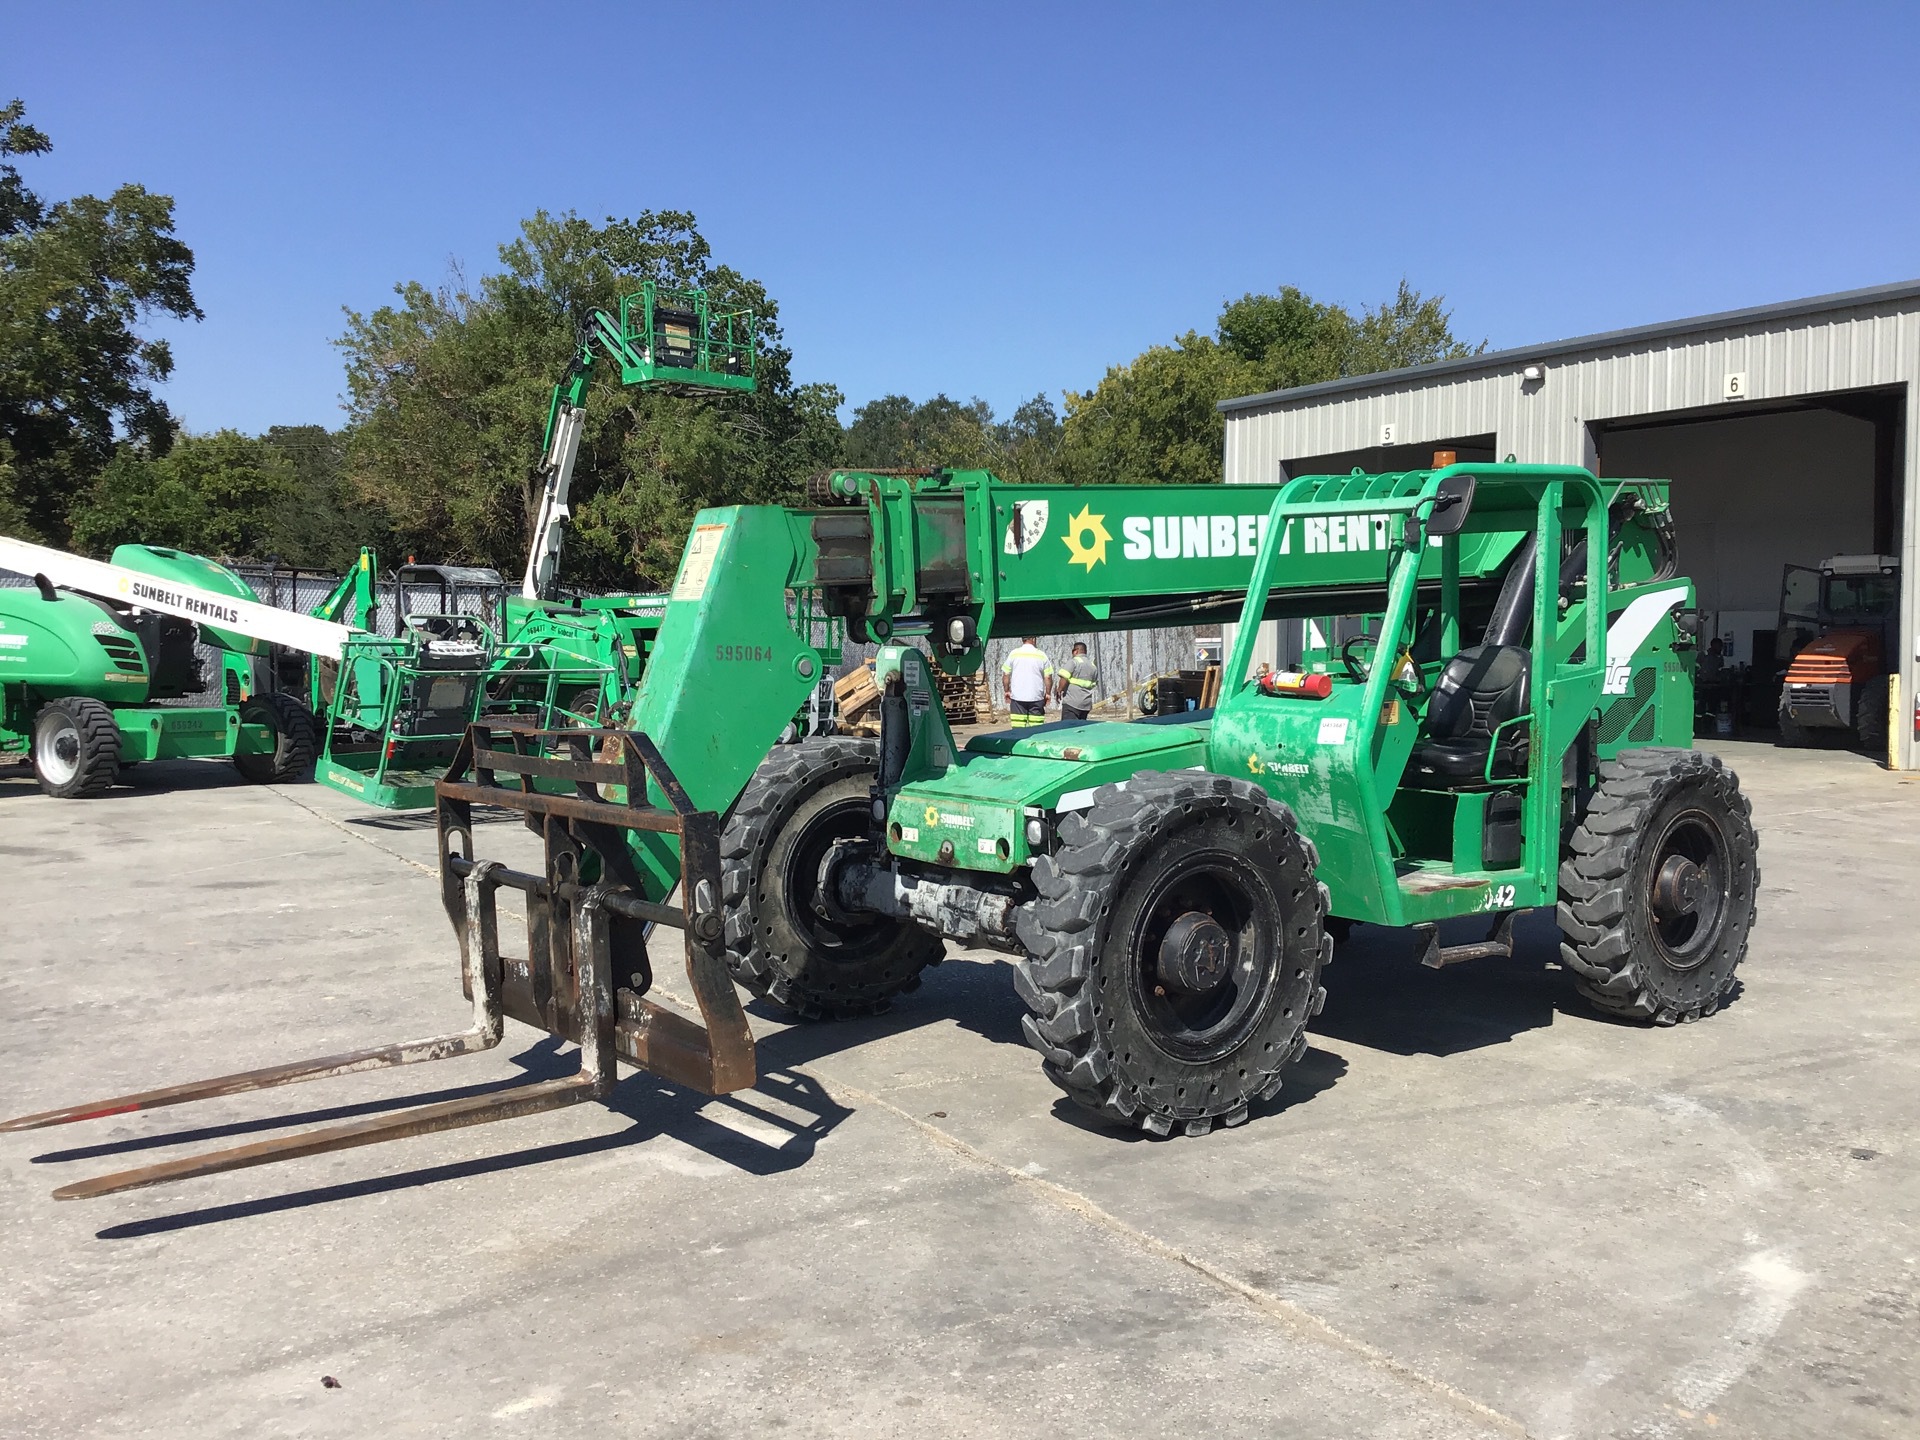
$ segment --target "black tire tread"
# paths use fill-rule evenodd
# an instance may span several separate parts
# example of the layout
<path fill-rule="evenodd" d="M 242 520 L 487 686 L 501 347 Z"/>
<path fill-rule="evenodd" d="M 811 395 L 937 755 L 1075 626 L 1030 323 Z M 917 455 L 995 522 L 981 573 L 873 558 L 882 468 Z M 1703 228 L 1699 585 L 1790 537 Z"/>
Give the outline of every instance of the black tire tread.
<path fill-rule="evenodd" d="M 1571 853 L 1560 866 L 1557 918 L 1562 935 L 1561 955 L 1583 997 L 1605 1013 L 1664 1026 L 1706 1018 L 1717 1010 L 1734 984 L 1733 976 L 1746 952 L 1752 912 L 1743 928 L 1736 958 L 1719 990 L 1685 1003 L 1658 995 L 1625 927 L 1629 908 L 1628 882 L 1635 859 L 1635 843 L 1649 818 L 1676 785 L 1702 777 L 1742 828 L 1757 858 L 1758 843 L 1751 826 L 1751 809 L 1734 772 L 1709 752 L 1668 747 L 1625 749 L 1600 766 L 1600 784 L 1570 842 Z M 1760 876 L 1756 857 L 1750 886 L 1757 893 Z"/>
<path fill-rule="evenodd" d="M 1171 1105 L 1142 1095 L 1118 1076 L 1098 1037 L 1086 982 L 1103 937 L 1102 924 L 1130 867 L 1169 826 L 1190 822 L 1230 806 L 1260 809 L 1278 828 L 1314 898 L 1314 923 L 1319 929 L 1318 957 L 1308 983 L 1311 1000 L 1289 1039 L 1246 1085 L 1248 1098 L 1269 1099 L 1280 1090 L 1283 1070 L 1306 1050 L 1305 1022 L 1325 1003 L 1318 973 L 1332 957 L 1333 941 L 1325 930 L 1329 891 L 1312 878 L 1319 859 L 1313 844 L 1299 833 L 1292 813 L 1251 783 L 1203 771 L 1139 772 L 1122 788 L 1108 784 L 1095 791 L 1092 806 L 1062 822 L 1057 852 L 1035 858 L 1031 873 L 1040 897 L 1018 913 L 1017 932 L 1028 954 L 1016 971 L 1015 987 L 1030 1012 L 1021 1022 L 1027 1042 L 1042 1055 L 1044 1073 L 1080 1106 L 1113 1122 L 1165 1136 L 1176 1127 L 1189 1136 L 1205 1135 L 1217 1125 L 1236 1126 L 1248 1118 L 1247 1099 L 1216 1115 L 1179 1115 Z"/>
<path fill-rule="evenodd" d="M 305 705 L 286 692 L 269 692 L 253 696 L 241 711 L 260 705 L 271 712 L 273 728 L 278 738 L 274 752 L 269 756 L 234 754 L 234 764 L 243 777 L 254 783 L 293 783 L 310 778 L 318 756 L 318 732 L 315 718 Z"/>
<path fill-rule="evenodd" d="M 36 715 L 35 724 L 37 730 L 39 716 L 54 708 L 64 710 L 73 720 L 80 739 L 81 760 L 73 781 L 63 790 L 52 788 L 35 771 L 44 792 L 63 798 L 95 798 L 106 793 L 118 779 L 120 764 L 119 732 L 110 706 L 92 697 L 71 696 L 50 702 Z"/>
<path fill-rule="evenodd" d="M 722 893 L 727 965 L 738 985 L 806 1020 L 844 1018 L 885 1012 L 895 996 L 918 989 L 921 971 L 945 957 L 942 940 L 913 926 L 904 954 L 875 974 L 849 985 L 843 975 L 828 989 L 806 955 L 781 955 L 770 951 L 754 921 L 755 874 L 784 817 L 809 794 L 825 784 L 855 774 L 878 775 L 878 742 L 850 737 L 824 737 L 776 747 L 759 766 L 727 821 L 721 840 Z"/>

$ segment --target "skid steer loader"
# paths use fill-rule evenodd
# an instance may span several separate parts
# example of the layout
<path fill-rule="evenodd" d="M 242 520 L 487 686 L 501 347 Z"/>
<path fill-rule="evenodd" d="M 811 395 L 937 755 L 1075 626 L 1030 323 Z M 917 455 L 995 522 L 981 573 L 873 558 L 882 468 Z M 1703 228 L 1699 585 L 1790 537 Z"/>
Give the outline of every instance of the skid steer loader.
<path fill-rule="evenodd" d="M 78 1182 L 55 1193 L 88 1196 L 545 1108 L 604 1093 L 619 1057 L 713 1094 L 753 1083 L 752 1045 L 731 982 L 805 1017 L 862 1014 L 913 988 L 950 941 L 1006 951 L 1044 1072 L 1077 1103 L 1120 1126 L 1192 1136 L 1247 1120 L 1304 1050 L 1338 921 L 1408 927 L 1421 964 L 1511 954 L 1517 915 L 1552 907 L 1577 988 L 1602 1014 L 1666 1024 L 1711 1016 L 1731 992 L 1754 917 L 1758 843 L 1735 775 L 1713 756 L 1691 750 L 1694 591 L 1675 574 L 1663 483 L 1601 482 L 1580 468 L 1506 464 L 1298 479 L 1271 487 L 1011 487 L 980 471 L 908 477 L 842 471 L 821 478 L 811 508 L 731 507 L 698 515 L 627 729 L 558 732 L 476 725 L 439 788 L 442 890 L 476 1015 L 468 1032 L 24 1116 L 7 1128 L 52 1124 L 485 1047 L 510 1017 L 581 1044 L 577 1077 Z M 1238 620 L 1217 707 L 1131 723 L 1063 722 L 954 742 L 931 669 L 977 670 L 987 637 Z M 818 654 L 793 623 L 799 595 L 881 646 L 882 731 L 877 744 L 836 737 L 768 750 L 818 676 Z M 1253 653 L 1265 620 L 1371 616 L 1367 629 L 1295 672 L 1256 672 Z M 546 841 L 544 874 L 517 874 L 473 854 L 472 804 L 517 808 Z M 679 929 L 701 1024 L 652 1002 L 648 923 Z M 503 885 L 529 896 L 526 950 L 504 954 L 492 902 Z M 1484 939 L 1444 944 L 1442 920 L 1481 917 Z"/>

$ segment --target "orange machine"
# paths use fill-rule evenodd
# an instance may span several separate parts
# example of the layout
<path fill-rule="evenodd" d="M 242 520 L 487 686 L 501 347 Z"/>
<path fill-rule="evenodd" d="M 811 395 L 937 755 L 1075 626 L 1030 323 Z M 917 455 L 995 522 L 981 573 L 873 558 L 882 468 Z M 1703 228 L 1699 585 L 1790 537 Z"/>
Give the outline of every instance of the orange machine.
<path fill-rule="evenodd" d="M 1897 557 L 1881 555 L 1837 555 L 1817 567 L 1788 566 L 1783 577 L 1780 635 L 1792 658 L 1785 675 L 1778 711 L 1782 745 L 1812 744 L 1819 732 L 1852 734 L 1870 755 L 1886 753 L 1890 662 L 1895 649 L 1900 581 Z"/>

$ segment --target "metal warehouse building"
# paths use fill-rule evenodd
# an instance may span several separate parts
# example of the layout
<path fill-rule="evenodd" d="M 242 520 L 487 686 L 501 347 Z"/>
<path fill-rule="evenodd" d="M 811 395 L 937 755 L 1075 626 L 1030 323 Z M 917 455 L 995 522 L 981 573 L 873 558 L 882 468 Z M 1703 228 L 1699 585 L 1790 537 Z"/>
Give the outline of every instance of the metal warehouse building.
<path fill-rule="evenodd" d="M 1681 569 L 1696 582 L 1699 606 L 1728 651 L 1727 664 L 1757 677 L 1778 673 L 1773 647 L 1784 565 L 1815 566 L 1833 554 L 1898 556 L 1901 576 L 1896 683 L 1906 721 L 1897 727 L 1899 767 L 1916 768 L 1914 705 L 1920 610 L 1915 591 L 1919 450 L 1909 418 L 1910 395 L 1920 376 L 1920 281 L 1628 329 L 1223 402 L 1227 481 L 1262 482 L 1303 474 L 1426 468 L 1442 450 L 1465 462 L 1500 459 L 1583 465 L 1603 477 L 1670 478 Z"/>

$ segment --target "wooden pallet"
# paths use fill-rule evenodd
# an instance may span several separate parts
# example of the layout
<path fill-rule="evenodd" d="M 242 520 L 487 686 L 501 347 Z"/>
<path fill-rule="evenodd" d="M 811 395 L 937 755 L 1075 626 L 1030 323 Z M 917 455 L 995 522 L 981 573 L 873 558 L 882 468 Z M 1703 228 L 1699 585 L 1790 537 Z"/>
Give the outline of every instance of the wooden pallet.
<path fill-rule="evenodd" d="M 834 682 L 840 729 L 844 733 L 863 736 L 878 736 L 881 693 L 876 679 L 872 660 L 868 661 Z"/>

